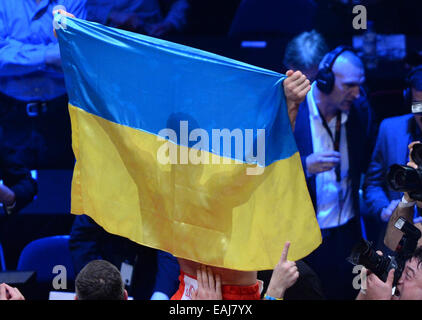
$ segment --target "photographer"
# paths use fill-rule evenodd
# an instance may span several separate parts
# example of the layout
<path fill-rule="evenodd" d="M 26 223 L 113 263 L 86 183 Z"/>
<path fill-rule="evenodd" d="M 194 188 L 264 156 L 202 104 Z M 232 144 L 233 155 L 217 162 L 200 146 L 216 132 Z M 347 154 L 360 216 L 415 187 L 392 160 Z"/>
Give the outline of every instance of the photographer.
<path fill-rule="evenodd" d="M 356 300 L 422 300 L 422 248 L 420 245 L 415 251 L 410 259 L 407 260 L 402 274 L 397 284 L 394 294 L 392 296 L 392 286 L 394 275 L 394 269 L 391 269 L 388 275 L 386 282 L 381 281 L 375 274 L 370 272 L 364 268 L 362 269 L 361 274 L 362 279 L 361 283 L 365 282 L 364 276 L 366 273 L 366 290 L 362 289 L 356 298 Z M 376 253 L 382 255 L 381 251 Z"/>
<path fill-rule="evenodd" d="M 414 223 L 416 227 L 422 230 L 422 223 L 413 220 L 414 216 L 414 208 L 415 204 L 420 208 L 422 208 L 422 201 L 414 201 L 406 191 L 404 194 L 396 209 L 395 209 L 390 218 L 388 223 L 386 233 L 384 239 L 384 244 L 392 250 L 396 249 L 402 236 L 402 232 L 394 227 L 394 225 L 399 217 L 402 217 L 408 221 Z M 410 167 L 417 169 L 418 167 L 411 157 L 414 145 L 421 142 L 417 141 L 409 144 L 409 159 L 410 161 L 406 164 Z M 418 243 L 418 247 L 422 246 L 422 237 Z"/>

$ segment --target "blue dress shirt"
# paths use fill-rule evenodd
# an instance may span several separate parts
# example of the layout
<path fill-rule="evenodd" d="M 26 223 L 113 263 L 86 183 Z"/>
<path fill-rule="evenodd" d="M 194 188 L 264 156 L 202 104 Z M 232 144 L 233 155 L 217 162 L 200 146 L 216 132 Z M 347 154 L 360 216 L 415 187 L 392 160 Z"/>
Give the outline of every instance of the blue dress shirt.
<path fill-rule="evenodd" d="M 0 92 L 19 100 L 26 101 L 47 101 L 65 94 L 65 89 L 63 73 L 59 61 L 60 55 L 58 43 L 53 33 L 53 19 L 52 10 L 59 5 L 64 6 L 68 12 L 73 13 L 76 17 L 86 19 L 85 0 L 6 0 L 1 0 L 0 5 Z M 56 65 L 45 61 L 57 61 Z"/>

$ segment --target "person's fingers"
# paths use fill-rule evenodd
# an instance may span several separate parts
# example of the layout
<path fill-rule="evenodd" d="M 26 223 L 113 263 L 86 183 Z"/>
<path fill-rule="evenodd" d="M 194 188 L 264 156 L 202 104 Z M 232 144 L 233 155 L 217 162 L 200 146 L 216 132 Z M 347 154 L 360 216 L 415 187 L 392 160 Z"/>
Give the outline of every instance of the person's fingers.
<path fill-rule="evenodd" d="M 388 208 L 389 210 L 393 211 L 397 206 L 400 201 L 401 200 L 392 200 L 389 205 Z"/>
<path fill-rule="evenodd" d="M 202 287 L 206 289 L 210 288 L 209 287 L 208 282 L 208 277 L 206 267 L 207 266 L 203 265 L 201 267 L 201 273 Z"/>
<path fill-rule="evenodd" d="M 217 293 L 217 300 L 223 300 L 223 293 L 221 289 L 221 276 L 218 274 L 216 274 L 215 277 L 215 289 Z"/>
<path fill-rule="evenodd" d="M 218 274 L 216 274 L 215 277 L 215 287 L 217 294 L 218 297 L 220 297 L 222 291 L 221 286 L 221 276 Z"/>
<path fill-rule="evenodd" d="M 198 268 L 197 271 L 197 278 L 198 288 L 202 287 L 202 273 L 200 268 Z"/>
<path fill-rule="evenodd" d="M 20 298 L 21 295 L 19 291 L 16 287 L 14 287 L 9 291 L 10 293 L 10 295 L 12 300 L 16 300 Z"/>
<path fill-rule="evenodd" d="M 407 165 L 408 166 L 412 168 L 416 169 L 419 167 L 413 162 L 408 162 Z"/>
<path fill-rule="evenodd" d="M 310 90 L 311 88 L 310 84 L 304 88 L 300 93 L 299 91 L 299 95 L 303 97 L 307 95 L 307 94 Z"/>
<path fill-rule="evenodd" d="M 199 289 L 195 290 L 194 289 L 192 296 L 192 300 L 199 300 L 198 295 Z"/>
<path fill-rule="evenodd" d="M 0 300 L 6 300 L 7 295 L 6 294 L 6 287 L 4 283 L 0 284 Z"/>
<path fill-rule="evenodd" d="M 215 289 L 215 284 L 213 275 L 212 271 L 210 267 L 207 267 L 208 284 L 208 286 L 213 292 Z"/>
<path fill-rule="evenodd" d="M 298 87 L 303 85 L 305 84 L 301 90 L 305 87 L 306 87 L 306 83 L 307 79 L 305 75 L 301 74 L 297 74 L 297 77 L 294 73 L 289 79 L 289 80 L 291 84 L 295 89 L 297 91 L 301 91 L 297 89 L 299 88 Z"/>
<path fill-rule="evenodd" d="M 368 285 L 372 284 L 373 283 L 375 279 L 374 277 L 376 277 L 375 274 L 371 273 L 373 272 L 368 272 L 367 277 L 367 281 Z"/>
<path fill-rule="evenodd" d="M 337 163 L 322 163 L 321 165 L 320 163 L 320 168 L 322 172 L 330 170 L 337 166 Z"/>
<path fill-rule="evenodd" d="M 409 151 L 411 149 L 412 149 L 415 144 L 422 143 L 419 141 L 415 141 L 411 142 L 408 146 Z"/>
<path fill-rule="evenodd" d="M 383 252 L 379 250 L 377 250 L 376 253 L 381 256 L 383 256 Z"/>
<path fill-rule="evenodd" d="M 392 285 L 393 281 L 394 281 L 394 277 L 395 269 L 391 269 L 388 274 L 388 276 L 386 282 L 387 283 L 391 285 Z"/>
<path fill-rule="evenodd" d="M 381 215 L 381 220 L 385 222 L 387 222 L 389 219 L 392 213 L 393 212 L 389 212 L 385 207 L 384 209 L 382 209 L 381 213 L 380 217 Z"/>
<path fill-rule="evenodd" d="M 294 73 L 287 77 L 289 78 L 285 79 L 288 80 L 288 84 L 290 82 L 292 83 L 301 78 L 303 74 L 302 73 L 301 71 L 295 71 Z"/>
<path fill-rule="evenodd" d="M 308 87 L 310 83 L 309 84 L 309 80 L 305 77 L 303 82 L 302 83 L 301 79 L 297 80 L 295 84 L 296 84 L 296 89 L 294 90 L 299 93 Z"/>
<path fill-rule="evenodd" d="M 338 164 L 340 161 L 340 159 L 336 157 L 323 157 L 320 159 L 321 163 L 331 163 Z"/>
<path fill-rule="evenodd" d="M 411 163 L 413 163 L 413 160 L 411 155 L 413 150 L 413 146 L 416 144 L 420 143 L 420 141 L 413 141 L 415 142 L 411 142 L 408 146 L 409 150 L 409 158 Z"/>
<path fill-rule="evenodd" d="M 53 10 L 52 13 L 54 16 L 57 12 L 58 13 L 65 16 L 73 18 L 74 18 L 76 17 L 72 14 L 62 9 L 56 9 L 58 10 Z"/>
<path fill-rule="evenodd" d="M 287 261 L 288 251 L 290 246 L 290 242 L 288 241 L 286 241 L 286 242 L 283 249 L 282 254 L 281 252 L 280 262 L 284 262 Z"/>
<path fill-rule="evenodd" d="M 289 70 L 286 72 L 286 76 L 289 77 L 292 75 L 293 75 L 294 71 L 293 70 Z"/>
<path fill-rule="evenodd" d="M 327 151 L 319 153 L 320 156 L 323 157 L 329 157 L 333 158 L 332 157 L 340 159 L 341 157 L 341 153 L 337 151 L 333 151 L 335 150 L 331 151 Z"/>

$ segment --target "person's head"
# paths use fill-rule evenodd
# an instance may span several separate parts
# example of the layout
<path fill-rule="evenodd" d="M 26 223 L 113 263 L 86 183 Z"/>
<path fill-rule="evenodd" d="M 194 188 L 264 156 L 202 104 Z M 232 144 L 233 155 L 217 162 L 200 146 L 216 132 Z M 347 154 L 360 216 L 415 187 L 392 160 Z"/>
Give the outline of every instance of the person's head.
<path fill-rule="evenodd" d="M 103 260 L 93 260 L 86 265 L 79 273 L 76 278 L 75 283 L 76 295 L 75 299 L 80 300 L 127 300 L 128 295 L 126 290 L 125 290 L 121 275 L 118 269 L 113 265 L 107 261 Z"/>
<path fill-rule="evenodd" d="M 328 52 L 328 48 L 322 36 L 314 30 L 308 32 L 303 32 L 291 40 L 287 45 L 284 56 L 283 63 L 287 69 L 290 69 L 294 71 L 300 70 L 312 83 L 318 71 L 318 66 L 324 55 Z"/>
<path fill-rule="evenodd" d="M 411 259 L 406 262 L 405 267 L 401 276 L 398 282 L 394 299 L 407 300 L 422 300 L 422 247 L 418 247 L 413 255 Z"/>
<path fill-rule="evenodd" d="M 333 111 L 337 111 L 348 112 L 350 109 L 354 101 L 360 97 L 360 86 L 365 82 L 365 75 L 364 66 L 360 58 L 353 52 L 349 50 L 346 50 L 339 54 L 332 65 L 331 69 L 334 76 L 334 81 L 332 89 L 329 93 L 322 93 L 321 95 L 323 98 L 326 109 Z M 320 70 L 324 68 L 327 56 L 325 56 L 320 65 Z"/>
<path fill-rule="evenodd" d="M 409 107 L 414 104 L 418 104 L 422 103 L 422 65 L 412 69 L 408 75 L 406 80 L 408 88 L 405 91 L 404 95 L 405 103 Z M 422 130 L 422 115 L 418 114 L 415 114 L 415 118 L 418 125 Z"/>

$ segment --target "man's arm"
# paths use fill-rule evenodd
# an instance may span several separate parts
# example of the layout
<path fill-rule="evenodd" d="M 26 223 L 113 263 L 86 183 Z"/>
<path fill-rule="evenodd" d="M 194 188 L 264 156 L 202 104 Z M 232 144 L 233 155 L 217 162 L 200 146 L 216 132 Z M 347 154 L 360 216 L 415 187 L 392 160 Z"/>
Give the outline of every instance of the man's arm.
<path fill-rule="evenodd" d="M 284 80 L 283 85 L 289 117 L 291 125 L 293 132 L 295 126 L 296 118 L 299 108 L 300 103 L 304 101 L 305 98 L 311 87 L 310 82 L 306 77 L 306 76 L 299 71 L 295 72 L 289 69 L 286 74 L 287 78 Z"/>
<path fill-rule="evenodd" d="M 171 6 L 166 17 L 162 21 L 151 26 L 150 30 L 148 30 L 148 34 L 156 37 L 161 36 L 173 30 L 177 30 L 179 31 L 185 26 L 186 22 L 186 12 L 189 7 L 187 0 L 165 0 L 164 3 Z"/>
<path fill-rule="evenodd" d="M 180 30 L 186 25 L 186 12 L 189 7 L 189 4 L 187 0 L 175 0 L 171 5 L 171 7 L 169 11 L 164 20 L 164 22 L 171 24 L 175 29 Z"/>
<path fill-rule="evenodd" d="M 271 300 L 275 299 L 280 300 L 284 298 L 284 294 L 286 290 L 292 286 L 297 280 L 299 276 L 298 269 L 295 262 L 287 260 L 288 252 L 290 246 L 290 242 L 286 242 L 281 255 L 280 259 L 278 263 L 274 269 L 268 286 L 267 291 L 263 298 L 266 300 Z"/>
<path fill-rule="evenodd" d="M 16 39 L 11 38 L 8 32 L 7 24 L 8 18 L 5 10 L 0 8 L 0 76 L 6 77 L 15 76 L 23 76 L 38 71 L 45 70 L 49 64 L 60 65 L 60 54 L 57 42 L 46 42 L 34 44 L 30 43 L 26 43 Z M 82 0 L 78 1 L 69 1 L 66 4 L 68 10 L 73 13 L 79 18 L 85 19 L 86 15 L 85 4 L 86 0 Z"/>
<path fill-rule="evenodd" d="M 35 181 L 31 176 L 30 171 L 27 169 L 19 158 L 15 149 L 6 145 L 2 145 L 1 150 L 0 167 L 3 173 L 3 177 L 4 185 L 0 187 L 0 200 L 5 206 L 11 208 L 5 211 L 9 214 L 16 213 L 32 201 L 37 192 L 37 185 Z"/>
<path fill-rule="evenodd" d="M 413 202 L 405 192 L 404 199 L 409 203 L 400 202 L 397 207 L 392 214 L 388 222 L 386 233 L 384 239 L 384 244 L 389 248 L 394 251 L 403 235 L 403 233 L 394 226 L 399 217 L 402 217 L 411 223 L 413 223 L 414 209 L 414 205 L 407 206 Z"/>
<path fill-rule="evenodd" d="M 100 247 L 100 244 L 103 240 L 103 236 L 105 232 L 93 219 L 86 215 L 76 215 L 70 234 L 69 247 L 70 250 L 74 268 L 76 274 L 88 263 L 93 260 L 102 259 Z"/>
<path fill-rule="evenodd" d="M 161 300 L 165 299 L 168 300 L 177 290 L 179 283 L 178 276 L 179 278 L 180 270 L 179 264 L 176 258 L 172 255 L 170 253 L 159 250 L 157 250 L 157 272 L 155 278 L 155 283 L 153 293 L 151 300 Z"/>
<path fill-rule="evenodd" d="M 73 14 L 76 18 L 83 19 L 85 20 L 87 16 L 87 1 L 85 0 L 69 0 L 66 5 L 65 7 L 67 12 L 69 12 Z"/>
<path fill-rule="evenodd" d="M 368 209 L 368 213 L 379 218 L 383 209 L 389 207 L 390 201 L 387 196 L 385 191 L 386 187 L 385 177 L 388 167 L 385 161 L 385 153 L 389 150 L 388 145 L 387 130 L 385 127 L 385 122 L 381 123 L 381 124 L 375 148 L 365 178 L 364 185 L 363 183 L 364 199 L 365 203 Z"/>
<path fill-rule="evenodd" d="M 0 76 L 18 76 L 27 74 L 42 69 L 45 65 L 44 57 L 48 46 L 43 44 L 38 45 L 30 44 L 26 44 L 20 41 L 10 38 L 10 31 L 8 28 L 8 22 L 10 17 L 8 17 L 6 8 L 2 5 L 0 8 Z"/>

